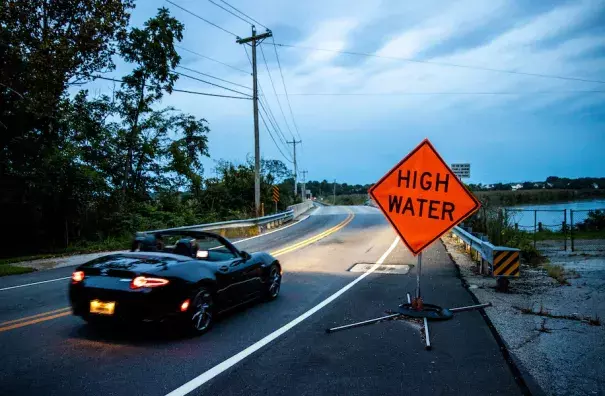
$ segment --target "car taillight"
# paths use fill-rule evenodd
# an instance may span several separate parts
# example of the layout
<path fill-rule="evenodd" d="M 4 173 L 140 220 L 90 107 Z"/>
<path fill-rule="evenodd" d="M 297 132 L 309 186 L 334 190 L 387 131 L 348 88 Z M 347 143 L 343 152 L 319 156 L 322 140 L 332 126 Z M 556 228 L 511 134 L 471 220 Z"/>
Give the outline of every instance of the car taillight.
<path fill-rule="evenodd" d="M 169 281 L 165 279 L 159 278 L 151 278 L 143 276 L 138 276 L 133 279 L 130 285 L 131 289 L 135 289 L 147 287 L 156 287 L 163 286 L 169 283 Z"/>
<path fill-rule="evenodd" d="M 72 273 L 72 283 L 79 283 L 83 281 L 85 277 L 85 275 L 83 271 L 76 271 Z"/>
<path fill-rule="evenodd" d="M 183 302 L 180 307 L 180 311 L 182 312 L 186 312 L 188 309 L 190 305 L 190 300 L 188 299 L 184 301 Z"/>

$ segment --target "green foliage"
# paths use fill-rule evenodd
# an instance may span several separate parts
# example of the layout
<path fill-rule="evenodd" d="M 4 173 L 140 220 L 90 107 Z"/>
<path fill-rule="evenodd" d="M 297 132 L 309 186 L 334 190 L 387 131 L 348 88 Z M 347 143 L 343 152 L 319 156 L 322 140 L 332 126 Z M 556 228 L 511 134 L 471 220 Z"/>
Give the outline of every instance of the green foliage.
<path fill-rule="evenodd" d="M 325 180 L 321 181 L 306 181 L 306 188 L 310 190 L 313 196 L 318 197 L 322 197 L 326 199 L 331 198 L 335 191 L 336 196 L 343 195 L 349 195 L 354 194 L 367 196 L 367 191 L 371 186 L 370 184 L 364 185 L 357 184 L 353 185 L 350 185 L 346 183 L 333 183 Z"/>
<path fill-rule="evenodd" d="M 513 185 L 521 184 L 521 190 L 539 190 L 543 189 L 550 190 L 599 190 L 602 197 L 605 189 L 605 178 L 580 178 L 574 179 L 551 176 L 543 182 L 532 182 L 526 181 L 522 183 L 497 183 L 492 185 L 474 184 L 469 184 L 468 187 L 473 191 L 508 191 L 512 190 Z"/>
<path fill-rule="evenodd" d="M 486 235 L 491 243 L 497 246 L 506 246 L 520 249 L 521 258 L 527 263 L 535 265 L 545 261 L 544 256 L 534 246 L 533 235 L 527 232 L 516 230 L 513 226 L 505 211 L 499 208 L 494 208 L 486 199 L 481 199 L 482 203 L 482 208 L 474 215 L 464 222 L 465 226 L 471 227 L 473 232 L 477 232 Z"/>
<path fill-rule="evenodd" d="M 0 277 L 10 275 L 15 275 L 33 272 L 36 271 L 32 268 L 26 267 L 22 267 L 9 264 L 0 264 Z"/>
<path fill-rule="evenodd" d="M 10 256 L 40 252 L 65 252 L 122 246 L 132 231 L 186 224 L 218 216 L 201 214 L 200 196 L 203 186 L 201 158 L 208 155 L 208 126 L 206 120 L 180 113 L 173 108 L 158 109 L 158 99 L 171 91 L 177 76 L 171 71 L 181 61 L 173 45 L 182 38 L 183 26 L 163 8 L 141 28 L 134 27 L 127 30 L 131 0 L 83 0 L 75 3 L 39 1 L 24 2 L 8 1 L 0 5 L 0 101 L 0 210 L 3 215 L 3 226 L 11 231 L 1 255 Z M 69 97 L 67 90 L 71 82 L 88 80 L 93 76 L 113 68 L 112 58 L 117 54 L 133 66 L 132 72 L 123 78 L 125 82 L 110 96 L 90 97 L 86 90 Z M 178 204 L 167 211 L 163 209 L 165 196 L 179 196 Z M 181 198 L 185 191 L 191 191 L 190 197 Z"/>
<path fill-rule="evenodd" d="M 560 189 L 534 189 L 532 190 L 502 191 L 476 191 L 475 194 L 481 200 L 489 203 L 494 206 L 512 206 L 522 204 L 540 204 L 556 202 L 566 202 L 576 200 L 605 197 L 605 189 L 566 190 Z"/>
<path fill-rule="evenodd" d="M 569 283 L 567 279 L 567 278 L 565 269 L 561 265 L 545 264 L 544 267 L 547 272 L 548 276 L 556 280 L 559 284 L 564 285 L 570 284 Z"/>
<path fill-rule="evenodd" d="M 605 231 L 605 210 L 590 210 L 587 217 L 583 222 L 581 222 L 573 226 L 579 231 L 590 231 L 594 232 Z"/>
<path fill-rule="evenodd" d="M 351 194 L 347 195 L 336 195 L 335 205 L 363 205 L 368 199 L 368 194 Z M 327 202 L 332 203 L 331 197 L 327 197 Z"/>

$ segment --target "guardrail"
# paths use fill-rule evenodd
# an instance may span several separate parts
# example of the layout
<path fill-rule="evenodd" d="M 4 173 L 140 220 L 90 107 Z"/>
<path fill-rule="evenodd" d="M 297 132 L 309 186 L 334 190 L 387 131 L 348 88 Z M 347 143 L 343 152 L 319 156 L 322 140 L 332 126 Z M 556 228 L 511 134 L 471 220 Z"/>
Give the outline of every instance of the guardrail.
<path fill-rule="evenodd" d="M 288 207 L 287 209 L 293 211 L 293 214 L 294 218 L 298 217 L 298 216 L 312 208 L 314 204 L 312 200 L 307 200 L 301 203 L 289 206 Z"/>
<path fill-rule="evenodd" d="M 211 223 L 177 227 L 157 230 L 143 231 L 146 233 L 153 233 L 171 231 L 184 231 L 189 230 L 206 231 L 224 229 L 249 227 L 258 226 L 266 226 L 270 228 L 276 225 L 279 225 L 286 221 L 290 221 L 297 217 L 302 213 L 305 212 L 313 206 L 313 201 L 305 201 L 304 203 L 289 206 L 287 211 L 271 215 L 255 218 L 239 220 L 235 220 Z"/>
<path fill-rule="evenodd" d="M 488 271 L 495 276 L 519 276 L 519 255 L 520 249 L 500 246 L 496 246 L 487 241 L 477 237 L 456 225 L 452 230 L 453 234 L 463 241 L 472 257 L 472 252 L 475 251 L 477 260 L 481 256 L 481 264 L 478 272 L 482 275 L 484 268 L 484 262 L 487 262 L 489 266 Z M 516 259 L 514 256 L 509 260 L 510 255 L 506 256 L 503 255 L 511 252 L 517 252 Z M 511 274 L 506 273 L 510 268 Z M 505 271 L 502 273 L 499 271 Z M 513 273 L 516 275 L 511 275 Z"/>

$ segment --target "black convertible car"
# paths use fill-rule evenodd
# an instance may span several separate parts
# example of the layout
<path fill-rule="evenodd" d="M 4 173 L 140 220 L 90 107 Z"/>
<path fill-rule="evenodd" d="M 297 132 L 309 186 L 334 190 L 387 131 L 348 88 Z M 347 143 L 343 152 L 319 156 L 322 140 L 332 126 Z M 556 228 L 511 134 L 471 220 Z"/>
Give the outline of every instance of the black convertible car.
<path fill-rule="evenodd" d="M 143 321 L 162 321 L 173 318 L 196 333 L 204 333 L 212 326 L 215 315 L 257 298 L 274 299 L 278 296 L 281 283 L 281 267 L 278 261 L 267 253 L 249 253 L 239 250 L 226 239 L 213 233 L 194 231 L 169 231 L 152 233 L 137 233 L 130 252 L 103 256 L 80 266 L 73 272 L 69 292 L 73 313 L 89 321 L 101 318 L 108 318 Z"/>

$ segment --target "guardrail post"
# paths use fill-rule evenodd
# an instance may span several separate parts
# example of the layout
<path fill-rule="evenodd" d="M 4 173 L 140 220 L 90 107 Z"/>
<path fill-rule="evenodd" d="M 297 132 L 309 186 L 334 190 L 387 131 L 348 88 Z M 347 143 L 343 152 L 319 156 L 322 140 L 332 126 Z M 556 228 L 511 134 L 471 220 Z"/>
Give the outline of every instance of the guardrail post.
<path fill-rule="evenodd" d="M 574 224 L 573 211 L 574 210 L 570 209 L 570 236 L 571 246 L 571 250 L 573 253 L 575 249 L 574 242 Z"/>
<path fill-rule="evenodd" d="M 534 210 L 534 228 L 533 243 L 533 247 L 536 248 L 536 242 L 537 234 L 536 230 L 537 222 L 537 210 Z"/>
<path fill-rule="evenodd" d="M 564 237 L 564 251 L 567 251 L 567 226 L 566 209 L 563 210 L 564 218 L 562 228 L 562 233 Z"/>

